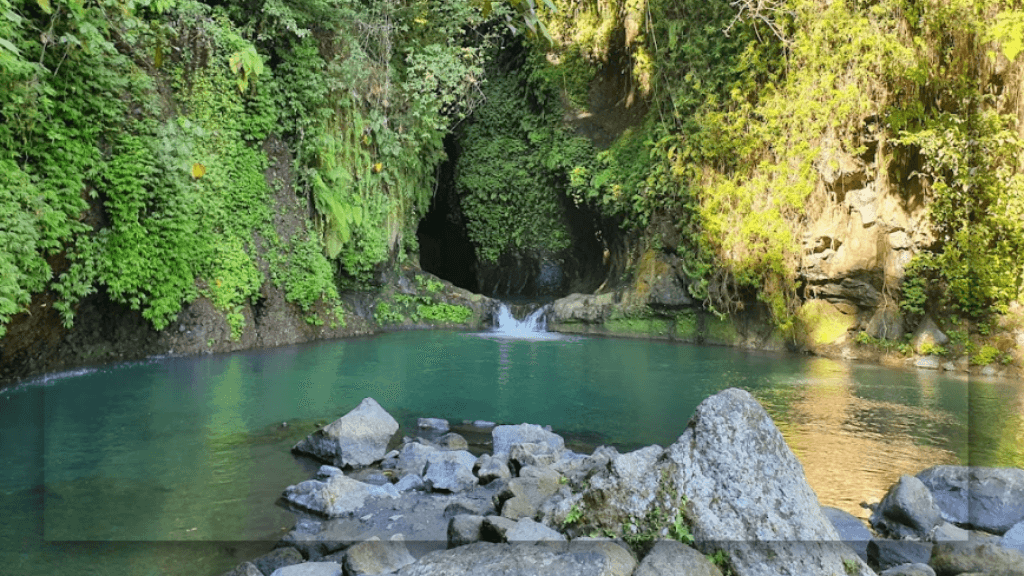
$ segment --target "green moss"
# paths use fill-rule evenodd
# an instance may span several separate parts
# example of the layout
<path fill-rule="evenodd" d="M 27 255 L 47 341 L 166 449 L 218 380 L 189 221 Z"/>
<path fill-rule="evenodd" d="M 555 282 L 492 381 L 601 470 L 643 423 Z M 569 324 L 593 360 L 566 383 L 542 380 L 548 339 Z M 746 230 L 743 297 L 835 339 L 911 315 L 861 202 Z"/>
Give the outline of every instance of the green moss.
<path fill-rule="evenodd" d="M 687 342 L 694 342 L 698 341 L 700 336 L 698 323 L 696 313 L 690 309 L 676 314 L 674 321 L 674 336 L 678 339 Z"/>
<path fill-rule="evenodd" d="M 720 318 L 714 315 L 709 315 L 707 319 L 705 337 L 705 341 L 709 343 L 730 345 L 735 344 L 741 339 L 731 318 L 730 317 Z"/>
<path fill-rule="evenodd" d="M 803 334 L 809 344 L 819 346 L 835 343 L 841 340 L 856 323 L 856 316 L 844 314 L 833 305 L 825 300 L 814 299 L 805 302 L 797 312 L 797 318 L 800 324 L 800 333 Z"/>
<path fill-rule="evenodd" d="M 671 323 L 668 319 L 649 317 L 622 317 L 607 320 L 604 325 L 609 332 L 616 334 L 640 335 L 654 337 L 667 337 L 671 332 Z"/>
<path fill-rule="evenodd" d="M 469 308 L 459 305 L 453 305 L 445 303 L 433 303 L 431 304 L 419 304 L 417 307 L 417 314 L 422 319 L 437 323 L 449 324 L 450 323 L 462 324 L 468 322 L 473 313 Z"/>

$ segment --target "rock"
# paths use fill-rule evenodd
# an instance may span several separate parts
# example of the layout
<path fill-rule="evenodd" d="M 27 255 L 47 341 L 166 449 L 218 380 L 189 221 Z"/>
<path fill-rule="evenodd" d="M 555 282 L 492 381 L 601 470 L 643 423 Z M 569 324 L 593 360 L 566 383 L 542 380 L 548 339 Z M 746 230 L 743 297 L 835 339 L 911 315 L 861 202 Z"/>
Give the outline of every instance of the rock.
<path fill-rule="evenodd" d="M 507 425 L 497 426 L 492 430 L 493 448 L 493 454 L 496 456 L 500 454 L 509 454 L 513 444 L 537 443 L 545 444 L 556 450 L 564 450 L 564 438 L 537 425 L 523 423 L 519 425 Z"/>
<path fill-rule="evenodd" d="M 505 542 L 507 532 L 515 526 L 515 521 L 499 516 L 486 516 L 482 526 L 481 533 L 482 539 L 491 542 Z"/>
<path fill-rule="evenodd" d="M 925 539 L 938 527 L 942 520 L 940 511 L 936 505 L 928 488 L 916 477 L 904 475 L 889 490 L 870 518 L 871 525 L 877 531 L 895 537 Z"/>
<path fill-rule="evenodd" d="M 290 566 L 306 561 L 300 551 L 293 547 L 284 547 L 276 549 L 271 552 L 257 558 L 251 561 L 262 574 L 271 574 L 279 568 L 286 566 Z"/>
<path fill-rule="evenodd" d="M 346 576 L 359 576 L 391 573 L 416 561 L 408 551 L 403 540 L 397 539 L 382 541 L 375 537 L 369 540 L 356 544 L 348 548 L 345 558 L 344 565 Z"/>
<path fill-rule="evenodd" d="M 428 489 L 435 491 L 442 490 L 452 492 L 457 492 L 469 489 L 477 484 L 477 479 L 472 470 L 477 458 L 470 453 L 464 450 L 445 452 L 438 452 L 430 455 L 423 478 L 424 482 Z"/>
<path fill-rule="evenodd" d="M 976 572 L 999 576 L 1024 576 L 1024 553 L 1000 546 L 998 538 L 975 538 L 967 542 L 937 544 L 931 556 L 930 564 L 938 576 L 950 576 L 968 572 Z"/>
<path fill-rule="evenodd" d="M 484 520 L 484 516 L 470 515 L 463 515 L 452 516 L 448 526 L 448 548 L 453 548 L 482 540 L 482 531 Z"/>
<path fill-rule="evenodd" d="M 629 572 L 621 571 L 621 556 L 610 556 L 604 548 L 574 549 L 564 546 L 555 548 L 550 545 L 500 544 L 478 542 L 464 546 L 430 553 L 398 572 L 398 576 L 482 576 L 486 575 L 521 576 L 629 576 Z"/>
<path fill-rule="evenodd" d="M 944 334 L 930 317 L 926 316 L 919 324 L 911 340 L 911 343 L 915 351 L 919 354 L 926 354 L 928 347 L 943 346 L 949 342 L 948 336 Z"/>
<path fill-rule="evenodd" d="M 529 518 L 522 518 L 516 522 L 516 524 L 506 532 L 505 537 L 507 541 L 511 543 L 518 542 L 560 541 L 566 541 L 565 536 L 554 530 Z"/>
<path fill-rule="evenodd" d="M 935 572 L 928 564 L 920 563 L 912 563 L 897 566 L 890 568 L 880 573 L 879 576 L 936 576 Z"/>
<path fill-rule="evenodd" d="M 892 304 L 890 305 L 884 305 L 876 310 L 869 321 L 865 331 L 873 338 L 888 340 L 897 340 L 903 337 L 904 332 L 902 316 L 897 305 Z"/>
<path fill-rule="evenodd" d="M 640 564 L 632 576 L 721 576 L 721 571 L 702 554 L 692 548 L 674 540 L 662 540 L 657 542 Z"/>
<path fill-rule="evenodd" d="M 870 569 L 845 546 L 838 546 L 839 535 L 821 512 L 816 496 L 805 480 L 802 467 L 765 411 L 748 392 L 732 388 L 705 399 L 697 408 L 680 438 L 666 450 L 666 478 L 673 491 L 689 498 L 688 511 L 697 548 L 706 554 L 724 548 L 737 576 L 756 576 L 782 574 L 871 574 Z"/>
<path fill-rule="evenodd" d="M 501 508 L 501 515 L 507 518 L 517 520 L 521 518 L 535 516 L 543 502 L 556 493 L 560 486 L 559 482 L 560 478 L 559 474 L 549 468 L 527 466 L 520 471 L 520 476 L 509 481 L 506 487 L 501 490 L 495 495 L 496 507 Z"/>
<path fill-rule="evenodd" d="M 432 430 L 440 432 L 447 432 L 450 428 L 449 422 L 447 420 L 438 418 L 419 418 L 417 421 L 417 426 L 421 429 Z"/>
<path fill-rule="evenodd" d="M 560 323 L 580 322 L 590 324 L 602 323 L 607 318 L 614 305 L 614 295 L 610 293 L 595 296 L 584 294 L 575 293 L 554 301 L 549 311 L 549 324 Z"/>
<path fill-rule="evenodd" d="M 602 538 L 594 538 L 582 537 L 571 541 L 568 548 L 568 552 L 579 553 L 599 554 L 609 559 L 609 569 L 605 572 L 610 576 L 630 576 L 633 572 L 637 565 L 636 559 L 625 543 L 620 540 L 614 540 Z"/>
<path fill-rule="evenodd" d="M 427 464 L 431 456 L 439 452 L 437 448 L 416 442 L 411 442 L 406 444 L 402 447 L 394 469 L 396 476 L 403 477 L 409 474 L 423 475 Z"/>
<path fill-rule="evenodd" d="M 373 398 L 366 398 L 354 409 L 334 422 L 315 432 L 294 446 L 293 451 L 305 453 L 340 466 L 366 466 L 383 459 L 388 442 L 398 429 L 398 423 Z"/>
<path fill-rule="evenodd" d="M 867 561 L 867 546 L 872 537 L 871 533 L 860 519 L 845 511 L 830 507 L 822 507 L 822 512 L 836 530 L 841 540 L 854 550 L 861 559 Z"/>
<path fill-rule="evenodd" d="M 924 542 L 908 540 L 872 539 L 868 544 L 868 553 L 869 561 L 883 570 L 904 564 L 927 563 L 931 556 L 933 545 L 929 542 Z"/>
<path fill-rule="evenodd" d="M 559 451 L 544 443 L 518 443 L 511 446 L 509 457 L 509 461 L 515 469 L 519 469 L 525 466 L 550 466 L 559 458 Z"/>
<path fill-rule="evenodd" d="M 469 515 L 486 516 L 496 514 L 495 507 L 490 499 L 473 498 L 459 498 L 446 506 L 444 510 L 444 517 L 449 518 L 459 515 Z"/>
<path fill-rule="evenodd" d="M 342 576 L 342 567 L 337 562 L 306 562 L 306 563 L 283 567 L 274 571 L 270 576 Z"/>
<path fill-rule="evenodd" d="M 481 483 L 487 483 L 499 478 L 504 479 L 511 478 L 511 473 L 505 461 L 499 458 L 495 458 L 488 454 L 483 454 L 478 459 L 475 466 L 477 475 Z"/>
<path fill-rule="evenodd" d="M 990 468 L 955 466 L 936 466 L 920 472 L 917 476 L 929 489 L 945 520 L 961 526 L 998 534 L 1003 534 L 1016 524 L 1024 520 L 1024 470 L 1017 468 Z"/>
<path fill-rule="evenodd" d="M 693 302 L 689 295 L 686 284 L 677 274 L 673 259 L 677 261 L 679 257 L 674 257 L 658 252 L 657 257 L 658 261 L 651 271 L 656 274 L 647 281 L 649 288 L 647 304 L 656 308 L 678 309 L 691 306 Z"/>
<path fill-rule="evenodd" d="M 222 576 L 264 576 L 264 573 L 259 570 L 252 562 L 243 562 L 230 571 L 224 573 Z"/>
<path fill-rule="evenodd" d="M 932 370 L 939 370 L 941 366 L 940 359 L 939 357 L 930 355 L 921 357 L 915 359 L 913 365 L 917 368 Z"/>
<path fill-rule="evenodd" d="M 422 490 L 426 488 L 423 478 L 417 474 L 408 474 L 400 479 L 394 486 L 400 492 L 404 492 L 412 490 Z"/>
<path fill-rule="evenodd" d="M 467 440 L 462 436 L 454 432 L 450 432 L 438 438 L 434 445 L 444 450 L 454 451 L 459 450 L 468 450 L 469 446 Z"/>
<path fill-rule="evenodd" d="M 491 429 L 495 427 L 497 423 L 483 420 L 476 420 L 471 423 L 471 425 L 477 428 L 486 429 Z"/>
<path fill-rule="evenodd" d="M 342 474 L 336 474 L 324 481 L 312 479 L 286 488 L 283 495 L 287 501 L 303 509 L 332 518 L 350 514 L 363 506 L 367 499 L 373 497 L 380 498 L 384 497 L 397 498 L 398 492 L 393 485 L 376 486 L 357 481 Z"/>
<path fill-rule="evenodd" d="M 1024 522 L 1020 522 L 1014 526 L 1003 535 L 1000 541 L 1000 545 L 1006 548 L 1016 550 L 1024 553 Z"/>
<path fill-rule="evenodd" d="M 958 527 L 948 522 L 943 522 L 934 529 L 929 538 L 929 540 L 935 543 L 957 541 L 966 541 L 969 536 L 968 531 Z"/>

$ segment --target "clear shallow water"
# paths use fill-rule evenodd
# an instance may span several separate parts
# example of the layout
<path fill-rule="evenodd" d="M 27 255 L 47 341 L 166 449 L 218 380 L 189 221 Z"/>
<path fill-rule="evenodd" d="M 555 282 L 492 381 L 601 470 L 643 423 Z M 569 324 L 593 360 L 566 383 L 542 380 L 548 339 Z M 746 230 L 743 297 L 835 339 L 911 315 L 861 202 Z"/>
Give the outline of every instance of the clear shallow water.
<path fill-rule="evenodd" d="M 865 517 L 859 501 L 877 502 L 897 476 L 940 463 L 1024 466 L 1024 387 L 1018 383 L 958 380 L 933 373 L 906 372 L 834 361 L 643 341 L 569 337 L 541 340 L 512 340 L 485 333 L 403 332 L 376 337 L 219 356 L 163 359 L 54 376 L 0 393 L 0 541 L 0 572 L 15 574 L 219 574 L 245 558 L 259 554 L 293 525 L 293 515 L 273 504 L 285 486 L 310 477 L 287 451 L 295 441 L 371 396 L 400 420 L 405 434 L 418 416 L 549 424 L 572 441 L 615 445 L 623 451 L 649 444 L 669 445 L 681 434 L 695 406 L 707 396 L 734 385 L 751 391 L 768 410 L 800 459 L 820 501 Z"/>

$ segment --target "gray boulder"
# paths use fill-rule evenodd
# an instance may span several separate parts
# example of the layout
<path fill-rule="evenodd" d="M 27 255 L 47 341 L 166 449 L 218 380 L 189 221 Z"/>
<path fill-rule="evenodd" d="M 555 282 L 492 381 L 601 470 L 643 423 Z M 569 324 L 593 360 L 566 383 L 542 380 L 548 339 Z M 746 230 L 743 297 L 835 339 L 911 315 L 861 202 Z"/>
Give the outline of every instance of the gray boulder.
<path fill-rule="evenodd" d="M 496 507 L 500 508 L 502 516 L 515 520 L 526 517 L 534 517 L 542 504 L 559 490 L 560 475 L 549 468 L 542 468 L 529 466 L 522 469 L 519 477 L 511 479 L 506 486 L 495 495 Z"/>
<path fill-rule="evenodd" d="M 625 543 L 620 540 L 614 540 L 603 538 L 594 538 L 584 537 L 574 539 L 569 543 L 568 552 L 582 554 L 594 554 L 608 558 L 608 567 L 605 573 L 609 576 L 628 576 L 632 574 L 637 566 L 637 561 Z"/>
<path fill-rule="evenodd" d="M 930 564 L 938 576 L 949 576 L 972 572 L 989 574 L 995 576 L 1024 576 L 1024 553 L 999 546 L 999 537 L 973 537 L 969 542 L 945 543 L 936 545 L 930 560 Z"/>
<path fill-rule="evenodd" d="M 545 443 L 518 443 L 512 445 L 509 454 L 509 460 L 511 467 L 517 470 L 527 466 L 550 466 L 558 460 L 560 451 Z"/>
<path fill-rule="evenodd" d="M 514 526 L 506 532 L 505 538 L 509 543 L 522 542 L 555 541 L 565 541 L 566 539 L 564 535 L 542 524 L 536 522 L 528 518 L 522 518 L 516 522 Z"/>
<path fill-rule="evenodd" d="M 500 544 L 478 542 L 472 544 L 428 554 L 398 572 L 398 576 L 518 576 L 522 575 L 537 576 L 629 576 L 630 572 L 622 571 L 621 556 L 612 556 L 602 548 L 575 549 L 550 545 Z"/>
<path fill-rule="evenodd" d="M 857 553 L 861 559 L 867 561 L 867 544 L 873 537 L 871 533 L 860 519 L 845 511 L 831 507 L 822 507 L 822 512 L 839 534 L 841 540 Z"/>
<path fill-rule="evenodd" d="M 437 439 L 434 443 L 436 446 L 444 450 L 449 450 L 453 451 L 458 450 L 468 450 L 469 445 L 466 439 L 462 436 L 454 432 L 450 432 Z"/>
<path fill-rule="evenodd" d="M 285 547 L 276 549 L 251 561 L 262 574 L 271 574 L 277 569 L 285 566 L 289 566 L 301 563 L 305 561 L 300 551 L 293 547 Z"/>
<path fill-rule="evenodd" d="M 383 459 L 388 442 L 398 429 L 398 423 L 373 398 L 365 398 L 355 409 L 296 444 L 292 450 L 310 455 L 332 463 L 337 466 L 362 467 Z"/>
<path fill-rule="evenodd" d="M 834 528 L 821 512 L 816 496 L 805 480 L 803 469 L 767 413 L 747 391 L 728 389 L 704 400 L 697 408 L 681 437 L 666 451 L 669 480 L 674 491 L 689 498 L 688 509 L 697 548 L 706 554 L 722 548 L 729 554 L 731 565 L 738 576 L 773 576 L 779 574 L 872 574 L 867 565 L 842 543 Z"/>
<path fill-rule="evenodd" d="M 933 543 L 910 540 L 873 539 L 868 544 L 868 561 L 882 570 L 906 564 L 927 563 L 932 553 Z"/>
<path fill-rule="evenodd" d="M 222 576 L 264 576 L 264 573 L 259 570 L 253 563 L 246 561 L 248 562 L 243 562 L 230 571 L 224 573 Z"/>
<path fill-rule="evenodd" d="M 880 573 L 879 576 L 936 576 L 935 572 L 928 564 L 920 563 L 913 563 L 911 564 L 905 564 L 888 569 Z"/>
<path fill-rule="evenodd" d="M 481 530 L 481 535 L 482 539 L 489 542 L 499 543 L 506 542 L 506 533 L 515 526 L 516 522 L 510 519 L 500 516 L 493 515 L 485 517 Z"/>
<path fill-rule="evenodd" d="M 1001 538 L 1000 543 L 1003 547 L 1016 550 L 1020 552 L 1024 553 L 1024 522 L 1020 522 L 1005 533 Z"/>
<path fill-rule="evenodd" d="M 451 518 L 448 527 L 448 549 L 473 543 L 481 540 L 484 517 L 475 515 L 458 515 Z"/>
<path fill-rule="evenodd" d="M 422 476 L 431 456 L 440 452 L 436 447 L 430 446 L 416 442 L 409 442 L 402 446 L 394 468 L 395 476 L 402 477 L 411 474 Z"/>
<path fill-rule="evenodd" d="M 874 312 L 866 327 L 866 332 L 874 338 L 888 340 L 897 340 L 903 337 L 904 332 L 903 319 L 898 306 L 889 304 L 880 307 Z"/>
<path fill-rule="evenodd" d="M 283 495 L 286 501 L 300 508 L 331 518 L 347 515 L 364 506 L 367 498 L 397 498 L 399 494 L 393 485 L 376 486 L 357 481 L 342 474 L 334 474 L 326 480 L 311 479 L 286 488 Z"/>
<path fill-rule="evenodd" d="M 702 554 L 691 547 L 674 540 L 662 540 L 657 542 L 640 564 L 632 576 L 721 576 L 721 571 Z"/>
<path fill-rule="evenodd" d="M 492 430 L 493 448 L 493 454 L 496 456 L 500 454 L 509 454 L 513 445 L 518 444 L 532 443 L 545 444 L 556 450 L 564 450 L 564 438 L 537 425 L 524 423 L 519 425 L 505 425 L 497 426 Z"/>
<path fill-rule="evenodd" d="M 870 518 L 871 525 L 876 531 L 898 538 L 906 538 L 911 537 L 919 539 L 927 538 L 942 521 L 941 513 L 936 505 L 928 488 L 916 477 L 904 475 L 889 490 Z"/>
<path fill-rule="evenodd" d="M 497 513 L 491 499 L 487 498 L 456 498 L 444 508 L 444 516 L 447 518 L 465 514 L 481 516 L 487 516 Z"/>
<path fill-rule="evenodd" d="M 408 474 L 403 477 L 394 485 L 396 490 L 400 492 L 404 492 L 412 490 L 421 490 L 426 488 L 423 478 L 417 474 Z"/>
<path fill-rule="evenodd" d="M 337 562 L 308 562 L 306 563 L 293 565 L 280 568 L 274 571 L 271 576 L 342 576 L 342 568 Z"/>
<path fill-rule="evenodd" d="M 935 466 L 920 472 L 917 476 L 929 489 L 945 520 L 962 526 L 1002 535 L 1016 524 L 1024 520 L 1024 470 L 1017 468 L 990 468 L 955 466 Z"/>
<path fill-rule="evenodd" d="M 915 351 L 919 354 L 925 353 L 928 346 L 943 346 L 949 342 L 948 336 L 944 334 L 930 317 L 926 316 L 919 324 L 911 340 L 911 343 Z"/>
<path fill-rule="evenodd" d="M 430 454 L 423 478 L 424 482 L 428 489 L 435 491 L 457 492 L 469 489 L 477 484 L 477 478 L 473 473 L 473 467 L 476 462 L 476 457 L 464 450 L 440 452 Z"/>
<path fill-rule="evenodd" d="M 365 576 L 392 573 L 407 565 L 412 564 L 415 560 L 408 551 L 403 540 L 399 538 L 386 541 L 374 537 L 366 541 L 355 544 L 347 549 L 344 562 L 345 576 Z"/>
<path fill-rule="evenodd" d="M 935 543 L 955 541 L 963 541 L 967 540 L 969 536 L 969 532 L 950 523 L 944 521 L 937 527 L 933 531 L 930 535 L 929 540 Z"/>
<path fill-rule="evenodd" d="M 511 473 L 506 463 L 503 459 L 494 457 L 488 454 L 483 454 L 478 459 L 475 466 L 477 475 L 481 483 L 487 483 L 497 479 L 506 479 L 511 478 Z"/>

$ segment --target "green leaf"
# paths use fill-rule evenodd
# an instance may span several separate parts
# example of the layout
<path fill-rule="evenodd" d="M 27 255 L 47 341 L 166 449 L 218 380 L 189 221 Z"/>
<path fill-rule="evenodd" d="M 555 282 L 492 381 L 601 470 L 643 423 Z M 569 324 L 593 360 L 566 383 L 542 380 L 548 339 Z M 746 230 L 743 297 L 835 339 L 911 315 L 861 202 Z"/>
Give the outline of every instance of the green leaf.
<path fill-rule="evenodd" d="M 37 0 L 37 3 L 42 10 L 47 14 L 52 14 L 53 10 L 49 0 Z"/>

